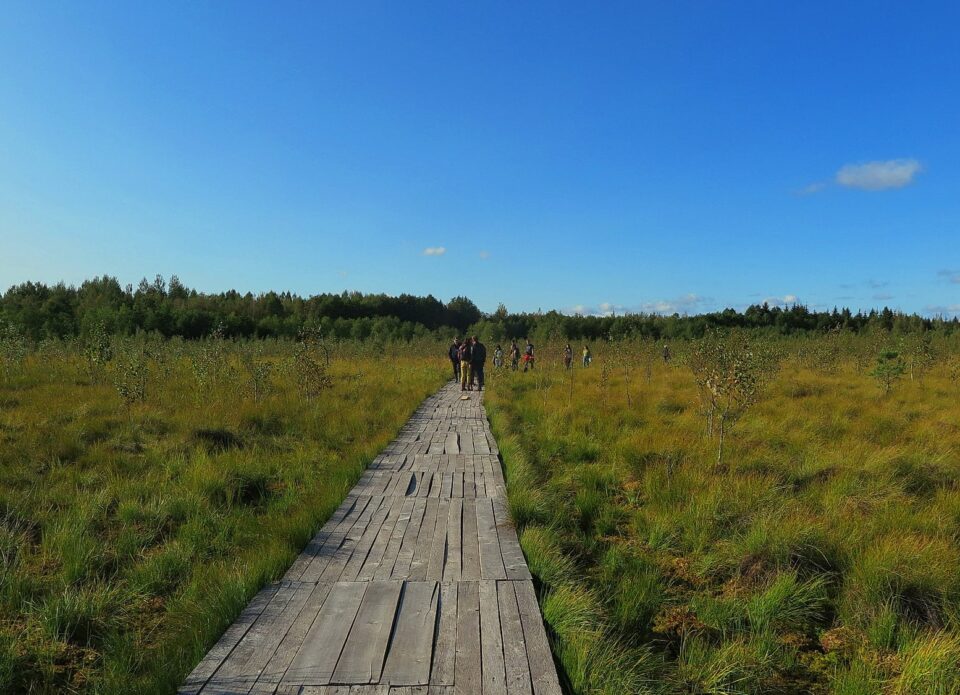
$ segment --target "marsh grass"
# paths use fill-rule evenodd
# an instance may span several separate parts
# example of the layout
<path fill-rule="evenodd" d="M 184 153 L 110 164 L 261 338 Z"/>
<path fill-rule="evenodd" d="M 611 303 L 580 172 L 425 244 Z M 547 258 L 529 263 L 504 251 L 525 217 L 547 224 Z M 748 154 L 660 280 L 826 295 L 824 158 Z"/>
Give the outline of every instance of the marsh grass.
<path fill-rule="evenodd" d="M 820 693 L 960 693 L 960 395 L 948 355 L 932 362 L 921 345 L 915 375 L 879 388 L 865 367 L 891 339 L 869 335 L 859 343 L 844 336 L 827 336 L 824 345 L 772 341 L 782 364 L 756 405 L 742 416 L 726 445 L 722 466 L 716 466 L 716 447 L 705 434 L 695 381 L 684 366 L 686 347 L 677 343 L 671 364 L 649 359 L 650 344 L 594 347 L 594 364 L 571 377 L 543 359 L 536 378 L 506 371 L 491 373 L 487 404 L 504 459 L 511 505 L 524 551 L 537 583 L 551 642 L 573 692 Z"/>
<path fill-rule="evenodd" d="M 196 345 L 139 338 L 120 339 L 109 349 L 99 345 L 95 361 L 75 345 L 48 344 L 19 355 L 0 388 L 0 693 L 170 693 L 263 584 L 278 578 L 359 477 L 364 467 L 395 434 L 422 399 L 440 386 L 446 373 L 442 361 L 408 356 L 430 350 L 386 347 L 396 367 L 387 379 L 372 346 L 336 345 L 322 387 L 304 394 L 291 343 L 268 341 L 252 347 L 217 338 Z"/>

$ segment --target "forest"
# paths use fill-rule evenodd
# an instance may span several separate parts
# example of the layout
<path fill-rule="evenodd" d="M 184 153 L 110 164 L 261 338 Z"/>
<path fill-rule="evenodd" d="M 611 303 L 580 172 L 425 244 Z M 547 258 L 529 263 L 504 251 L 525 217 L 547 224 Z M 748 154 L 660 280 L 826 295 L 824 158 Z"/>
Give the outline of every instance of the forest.
<path fill-rule="evenodd" d="M 570 315 L 557 311 L 512 313 L 501 303 L 493 313 L 483 313 L 471 299 L 458 295 L 445 303 L 432 296 L 366 294 L 357 292 L 325 293 L 304 297 L 288 292 L 242 293 L 236 290 L 210 294 L 186 287 L 175 274 L 167 281 L 161 276 L 123 287 L 115 277 L 103 276 L 84 281 L 80 286 L 26 282 L 9 288 L 0 298 L 0 326 L 30 340 L 88 336 L 92 331 L 121 336 L 147 332 L 165 337 L 202 338 L 217 332 L 231 338 L 296 337 L 306 330 L 319 330 L 325 337 L 339 339 L 410 340 L 414 338 L 448 338 L 455 333 L 477 333 L 489 340 L 519 339 L 524 337 L 591 341 L 621 338 L 679 339 L 700 338 L 709 328 L 751 328 L 782 335 L 845 329 L 858 333 L 873 328 L 901 333 L 936 330 L 950 333 L 960 328 L 958 317 L 927 317 L 885 309 L 853 312 L 848 309 L 814 310 L 800 303 L 790 306 L 753 305 L 740 312 L 732 308 L 697 315 L 628 313 L 623 315 L 595 316 Z"/>

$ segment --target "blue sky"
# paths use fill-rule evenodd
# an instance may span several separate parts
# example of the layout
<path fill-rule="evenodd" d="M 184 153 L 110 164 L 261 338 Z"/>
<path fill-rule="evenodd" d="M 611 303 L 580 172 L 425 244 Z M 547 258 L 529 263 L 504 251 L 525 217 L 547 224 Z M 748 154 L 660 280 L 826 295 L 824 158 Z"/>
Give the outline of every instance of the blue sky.
<path fill-rule="evenodd" d="M 763 301 L 960 314 L 960 4 L 952 2 L 380 3 L 101 2 L 51 3 L 7 1 L 0 16 L 0 287 L 28 280 L 77 282 L 106 272 L 130 283 L 161 273 L 203 290 L 382 291 L 471 297 L 486 311 L 503 302 L 512 310 L 696 312 Z"/>

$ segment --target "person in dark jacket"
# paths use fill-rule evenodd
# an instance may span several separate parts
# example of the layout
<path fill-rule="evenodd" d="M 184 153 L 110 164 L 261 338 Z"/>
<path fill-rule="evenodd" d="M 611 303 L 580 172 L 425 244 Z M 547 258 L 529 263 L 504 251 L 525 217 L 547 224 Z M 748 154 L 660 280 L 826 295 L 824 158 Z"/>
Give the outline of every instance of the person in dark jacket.
<path fill-rule="evenodd" d="M 460 381 L 460 357 L 459 359 L 460 342 L 459 338 L 455 337 L 448 350 L 448 355 L 453 368 L 453 377 L 455 381 Z"/>
<path fill-rule="evenodd" d="M 486 348 L 479 340 L 477 336 L 473 336 L 472 341 L 471 368 L 472 375 L 471 382 L 476 379 L 478 390 L 482 392 L 484 384 L 484 365 L 486 357 Z"/>
<path fill-rule="evenodd" d="M 458 354 L 459 358 L 461 391 L 472 390 L 472 379 L 471 368 L 472 346 L 469 338 L 465 338 L 460 345 Z"/>

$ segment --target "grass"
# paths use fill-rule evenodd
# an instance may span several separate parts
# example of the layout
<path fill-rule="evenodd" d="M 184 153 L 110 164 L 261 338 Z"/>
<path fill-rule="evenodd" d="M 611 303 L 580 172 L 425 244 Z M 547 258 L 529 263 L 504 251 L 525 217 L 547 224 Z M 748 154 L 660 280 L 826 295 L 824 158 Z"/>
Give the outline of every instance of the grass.
<path fill-rule="evenodd" d="M 328 367 L 297 366 L 291 344 L 269 343 L 260 346 L 257 389 L 242 358 L 248 346 L 227 342 L 192 345 L 139 340 L 140 345 L 117 344 L 121 357 L 102 367 L 88 365 L 75 346 L 48 343 L 18 363 L 4 365 L 0 399 L 0 693 L 170 693 L 263 584 L 278 578 L 359 477 L 367 463 L 390 441 L 421 400 L 444 382 L 445 362 L 404 356 L 409 351 L 389 348 L 396 368 L 388 372 L 373 346 L 338 346 Z M 326 384 L 319 393 L 302 393 L 303 369 L 321 370 L 305 381 Z M 144 399 L 124 397 L 144 384 Z"/>
<path fill-rule="evenodd" d="M 716 440 L 708 438 L 693 376 L 683 363 L 684 346 L 673 346 L 678 359 L 665 365 L 648 346 L 625 344 L 595 348 L 592 367 L 565 372 L 546 345 L 537 375 L 490 371 L 487 404 L 505 463 L 511 507 L 530 568 L 535 576 L 553 647 L 572 693 L 960 693 L 960 390 L 945 365 L 894 382 L 889 394 L 851 358 L 818 367 L 795 344 L 775 345 L 786 358 L 756 405 L 741 416 L 728 433 L 722 466 L 716 464 Z"/>

